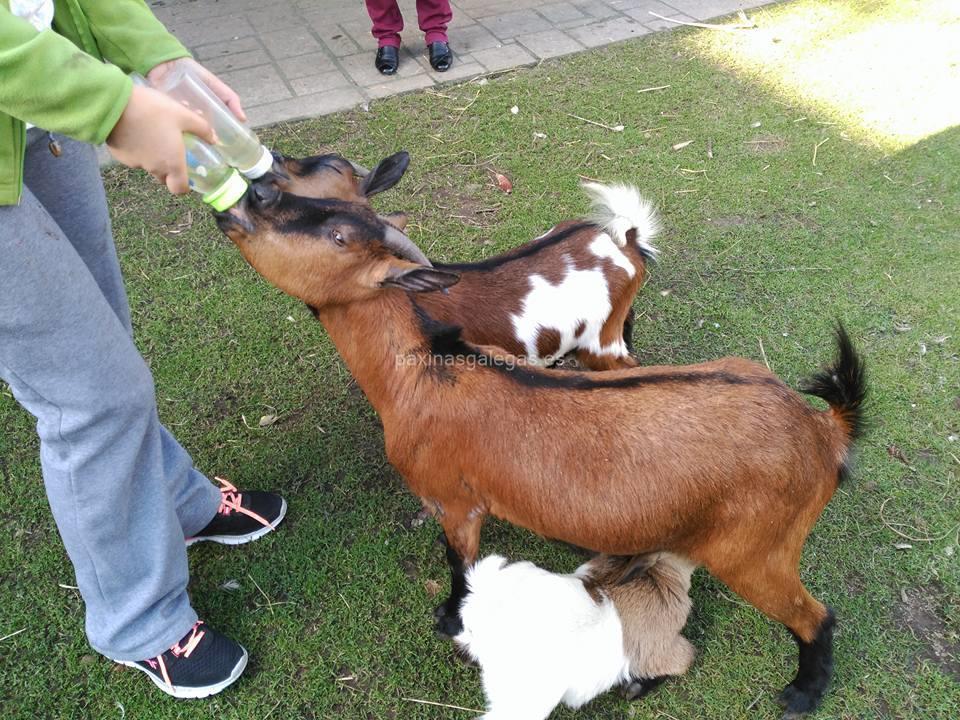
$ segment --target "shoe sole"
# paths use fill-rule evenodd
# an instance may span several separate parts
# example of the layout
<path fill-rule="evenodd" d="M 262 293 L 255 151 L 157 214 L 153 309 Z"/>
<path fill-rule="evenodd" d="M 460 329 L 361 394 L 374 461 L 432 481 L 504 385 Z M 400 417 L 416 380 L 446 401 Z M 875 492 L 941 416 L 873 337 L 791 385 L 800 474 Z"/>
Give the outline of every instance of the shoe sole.
<path fill-rule="evenodd" d="M 279 515 L 273 522 L 271 526 L 263 526 L 252 532 L 244 535 L 215 535 L 211 536 L 190 538 L 185 541 L 187 547 L 200 542 L 214 542 L 227 545 L 241 545 L 251 542 L 260 538 L 276 529 L 284 519 L 287 511 L 287 504 L 286 500 L 281 498 L 282 503 Z"/>
<path fill-rule="evenodd" d="M 125 666 L 133 668 L 142 672 L 148 676 L 158 688 L 167 694 L 180 699 L 202 699 L 217 694 L 235 682 L 243 672 L 248 662 L 248 652 L 243 647 L 243 654 L 228 678 L 216 684 L 202 687 L 168 686 L 161 678 L 134 662 L 130 661 L 115 661 Z"/>

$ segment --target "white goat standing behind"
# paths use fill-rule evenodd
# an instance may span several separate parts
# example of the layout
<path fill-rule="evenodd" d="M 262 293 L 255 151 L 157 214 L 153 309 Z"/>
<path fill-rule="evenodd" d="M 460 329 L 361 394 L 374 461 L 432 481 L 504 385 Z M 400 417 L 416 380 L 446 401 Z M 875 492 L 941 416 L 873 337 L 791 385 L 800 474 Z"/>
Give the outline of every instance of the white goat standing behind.
<path fill-rule="evenodd" d="M 638 696 L 664 676 L 684 674 L 694 658 L 694 649 L 680 633 L 691 607 L 688 595 L 692 566 L 676 556 L 661 553 L 630 560 L 601 555 L 578 568 L 574 575 L 553 574 L 528 562 L 509 563 L 502 556 L 488 556 L 467 571 L 468 594 L 460 608 L 464 629 L 454 640 L 480 665 L 489 709 L 483 720 L 545 720 L 560 701 L 575 709 L 613 687 L 629 683 Z"/>

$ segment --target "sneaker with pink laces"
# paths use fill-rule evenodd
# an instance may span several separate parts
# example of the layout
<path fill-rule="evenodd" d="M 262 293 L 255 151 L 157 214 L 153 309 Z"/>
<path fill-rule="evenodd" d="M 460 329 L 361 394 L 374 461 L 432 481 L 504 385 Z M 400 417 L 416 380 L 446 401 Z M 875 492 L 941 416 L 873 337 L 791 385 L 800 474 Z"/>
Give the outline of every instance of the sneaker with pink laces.
<path fill-rule="evenodd" d="M 156 686 L 168 694 L 178 698 L 203 698 L 218 693 L 236 681 L 245 669 L 248 661 L 248 653 L 242 646 L 208 627 L 202 621 L 198 621 L 189 632 L 176 644 L 159 656 L 140 661 L 117 661 L 122 664 L 139 670 L 147 674 Z"/>
<path fill-rule="evenodd" d="M 221 485 L 221 503 L 215 516 L 205 528 L 186 540 L 188 546 L 201 541 L 209 541 L 231 545 L 238 545 L 253 541 L 274 530 L 285 517 L 287 504 L 283 497 L 275 493 L 260 491 L 247 491 L 241 492 L 228 480 L 217 477 L 216 479 Z"/>

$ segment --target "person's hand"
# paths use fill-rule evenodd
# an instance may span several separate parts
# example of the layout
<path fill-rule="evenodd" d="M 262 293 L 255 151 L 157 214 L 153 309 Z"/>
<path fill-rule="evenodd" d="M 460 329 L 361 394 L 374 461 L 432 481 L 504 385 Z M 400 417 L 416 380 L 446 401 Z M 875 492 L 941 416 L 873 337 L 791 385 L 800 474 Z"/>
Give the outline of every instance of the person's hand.
<path fill-rule="evenodd" d="M 182 194 L 189 190 L 183 138 L 183 133 L 190 133 L 212 145 L 216 142 L 214 132 L 206 120 L 157 90 L 135 84 L 129 101 L 120 118 L 107 139 L 107 146 L 114 158 L 128 167 L 142 168 L 166 185 L 172 194 Z"/>
<path fill-rule="evenodd" d="M 186 57 L 161 63 L 147 73 L 147 80 L 155 87 L 160 87 L 165 76 L 175 68 L 186 65 L 193 73 L 197 77 L 210 88 L 213 92 L 231 111 L 238 119 L 245 122 L 247 118 L 241 104 L 239 96 L 231 88 L 203 66 L 191 58 Z"/>

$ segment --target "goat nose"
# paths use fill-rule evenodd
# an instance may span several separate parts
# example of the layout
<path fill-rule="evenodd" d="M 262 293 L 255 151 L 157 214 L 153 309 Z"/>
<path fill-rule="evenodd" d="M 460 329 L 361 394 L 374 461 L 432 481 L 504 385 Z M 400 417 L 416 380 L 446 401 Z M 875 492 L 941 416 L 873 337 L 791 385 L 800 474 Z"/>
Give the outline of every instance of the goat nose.
<path fill-rule="evenodd" d="M 255 205 L 262 207 L 268 207 L 276 203 L 280 196 L 280 191 L 272 181 L 251 183 L 251 192 Z"/>

